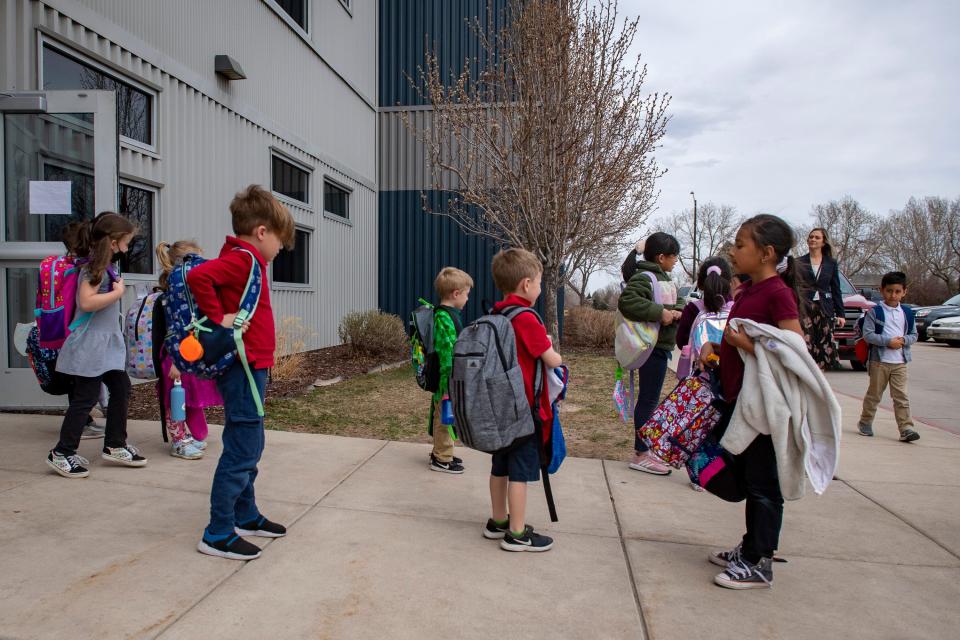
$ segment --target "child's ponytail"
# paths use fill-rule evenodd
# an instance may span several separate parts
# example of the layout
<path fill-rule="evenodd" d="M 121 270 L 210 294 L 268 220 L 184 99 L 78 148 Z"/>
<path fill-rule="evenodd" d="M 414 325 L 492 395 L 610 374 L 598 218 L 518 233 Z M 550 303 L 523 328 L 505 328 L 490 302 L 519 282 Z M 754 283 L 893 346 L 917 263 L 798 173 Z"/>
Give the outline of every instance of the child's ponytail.
<path fill-rule="evenodd" d="M 714 313 L 720 312 L 730 297 L 732 272 L 729 263 L 723 257 L 714 256 L 707 259 L 699 266 L 697 280 L 697 288 L 702 292 L 704 308 L 708 311 Z"/>
<path fill-rule="evenodd" d="M 161 267 L 161 273 L 158 280 L 158 287 L 166 292 L 170 275 L 173 270 L 187 255 L 194 254 L 198 255 L 202 253 L 201 248 L 193 240 L 178 240 L 172 244 L 165 242 L 160 242 L 157 246 L 155 252 L 159 263 Z"/>

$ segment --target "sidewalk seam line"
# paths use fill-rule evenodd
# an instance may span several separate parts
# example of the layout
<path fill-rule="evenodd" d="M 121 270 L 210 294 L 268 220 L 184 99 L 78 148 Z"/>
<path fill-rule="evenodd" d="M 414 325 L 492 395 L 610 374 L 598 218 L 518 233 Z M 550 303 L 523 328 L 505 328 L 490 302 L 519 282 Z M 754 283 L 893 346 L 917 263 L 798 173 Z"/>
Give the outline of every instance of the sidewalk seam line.
<path fill-rule="evenodd" d="M 903 516 L 899 514 L 857 488 L 847 481 L 840 478 L 836 478 L 841 482 L 866 499 L 873 503 L 905 524 L 929 540 L 955 558 L 960 559 L 959 555 Z"/>
<path fill-rule="evenodd" d="M 626 544 L 615 500 L 606 467 L 606 460 L 601 460 L 601 466 L 616 524 L 621 548 L 625 562 L 629 581 L 631 586 L 641 625 L 641 637 L 645 639 L 651 638 L 647 624 L 645 615 L 638 588 L 637 587 L 631 560 Z"/>
<path fill-rule="evenodd" d="M 204 601 L 228 580 L 244 569 L 252 561 L 235 561 L 240 565 L 228 573 L 190 606 L 183 610 L 181 614 L 167 624 L 154 635 L 154 639 L 160 638 L 191 611 Z M 324 499 L 385 448 L 391 441 L 385 441 L 381 446 L 364 459 L 327 491 L 323 493 L 319 499 L 311 505 L 301 505 L 308 507 L 302 514 L 290 522 L 290 528 L 316 507 Z M 269 539 L 262 549 L 266 550 L 274 542 L 279 539 Z"/>

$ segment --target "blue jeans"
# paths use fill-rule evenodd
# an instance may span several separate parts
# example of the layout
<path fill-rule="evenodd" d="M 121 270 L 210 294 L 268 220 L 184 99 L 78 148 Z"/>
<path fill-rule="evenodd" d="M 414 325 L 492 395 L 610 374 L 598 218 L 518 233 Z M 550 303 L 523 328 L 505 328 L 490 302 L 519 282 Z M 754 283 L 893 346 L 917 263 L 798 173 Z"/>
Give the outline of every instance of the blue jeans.
<path fill-rule="evenodd" d="M 264 448 L 264 431 L 263 418 L 258 415 L 247 377 L 241 364 L 237 363 L 217 379 L 217 387 L 224 400 L 225 423 L 222 438 L 223 450 L 214 475 L 211 493 L 211 517 L 207 532 L 211 535 L 218 536 L 234 533 L 235 525 L 253 520 L 260 516 L 255 499 L 254 483 L 258 473 L 257 466 Z M 264 396 L 267 374 L 267 369 L 256 369 L 252 373 L 262 400 Z"/>
<path fill-rule="evenodd" d="M 636 372 L 637 377 L 636 392 L 636 404 L 634 410 L 635 436 L 635 451 L 644 452 L 648 450 L 647 446 L 639 437 L 636 431 L 646 423 L 658 405 L 670 355 L 666 350 L 655 348 L 647 360 Z"/>

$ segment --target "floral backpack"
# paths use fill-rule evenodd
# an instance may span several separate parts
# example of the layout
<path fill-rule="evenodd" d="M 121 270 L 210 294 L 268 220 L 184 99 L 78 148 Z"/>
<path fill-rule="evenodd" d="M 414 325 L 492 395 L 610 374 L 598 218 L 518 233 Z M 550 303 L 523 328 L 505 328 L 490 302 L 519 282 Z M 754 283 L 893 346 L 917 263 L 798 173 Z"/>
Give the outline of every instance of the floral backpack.
<path fill-rule="evenodd" d="M 47 349 L 60 349 L 70 332 L 76 309 L 76 298 L 80 268 L 75 259 L 67 256 L 55 255 L 42 259 L 39 269 L 39 278 L 36 297 L 35 313 L 38 330 L 38 346 Z"/>
<path fill-rule="evenodd" d="M 145 296 L 140 300 L 140 304 L 134 306 L 127 312 L 125 320 L 125 337 L 127 345 L 127 373 L 132 378 L 149 380 L 157 377 L 153 356 L 153 315 L 155 306 L 160 303 L 163 292 L 155 291 Z"/>
<path fill-rule="evenodd" d="M 677 386 L 659 405 L 646 423 L 637 429 L 638 436 L 650 447 L 650 451 L 665 463 L 677 468 L 682 467 L 701 446 L 709 434 L 720 421 L 721 412 L 713 403 L 715 395 L 705 374 L 685 378 Z"/>

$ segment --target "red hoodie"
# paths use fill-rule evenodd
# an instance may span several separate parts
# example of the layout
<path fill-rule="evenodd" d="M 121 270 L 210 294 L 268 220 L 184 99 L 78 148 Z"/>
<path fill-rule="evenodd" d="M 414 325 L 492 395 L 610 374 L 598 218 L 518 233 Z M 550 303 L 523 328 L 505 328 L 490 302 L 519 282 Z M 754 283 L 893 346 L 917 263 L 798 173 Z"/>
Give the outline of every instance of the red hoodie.
<path fill-rule="evenodd" d="M 536 367 L 540 366 L 539 359 L 552 346 L 545 328 L 531 313 L 521 313 L 513 319 L 512 324 L 516 339 L 518 362 L 523 374 L 524 382 L 528 403 L 533 407 L 533 390 Z M 553 417 L 549 400 L 549 391 L 544 380 L 540 406 L 540 415 L 542 420 L 544 441 L 545 443 L 552 431 Z M 530 303 L 522 297 L 512 294 L 494 305 L 494 309 L 497 313 L 509 306 L 532 307 Z"/>
<path fill-rule="evenodd" d="M 234 249 L 241 248 L 248 250 L 257 258 L 263 275 L 261 296 L 249 328 L 243 337 L 247 358 L 252 369 L 262 369 L 274 367 L 275 328 L 269 292 L 266 261 L 252 245 L 233 236 L 227 236 L 218 258 L 210 260 L 192 268 L 187 275 L 187 282 L 200 310 L 209 320 L 218 324 L 222 321 L 224 315 L 237 312 L 249 274 L 251 265 L 250 256 L 245 252 Z"/>

